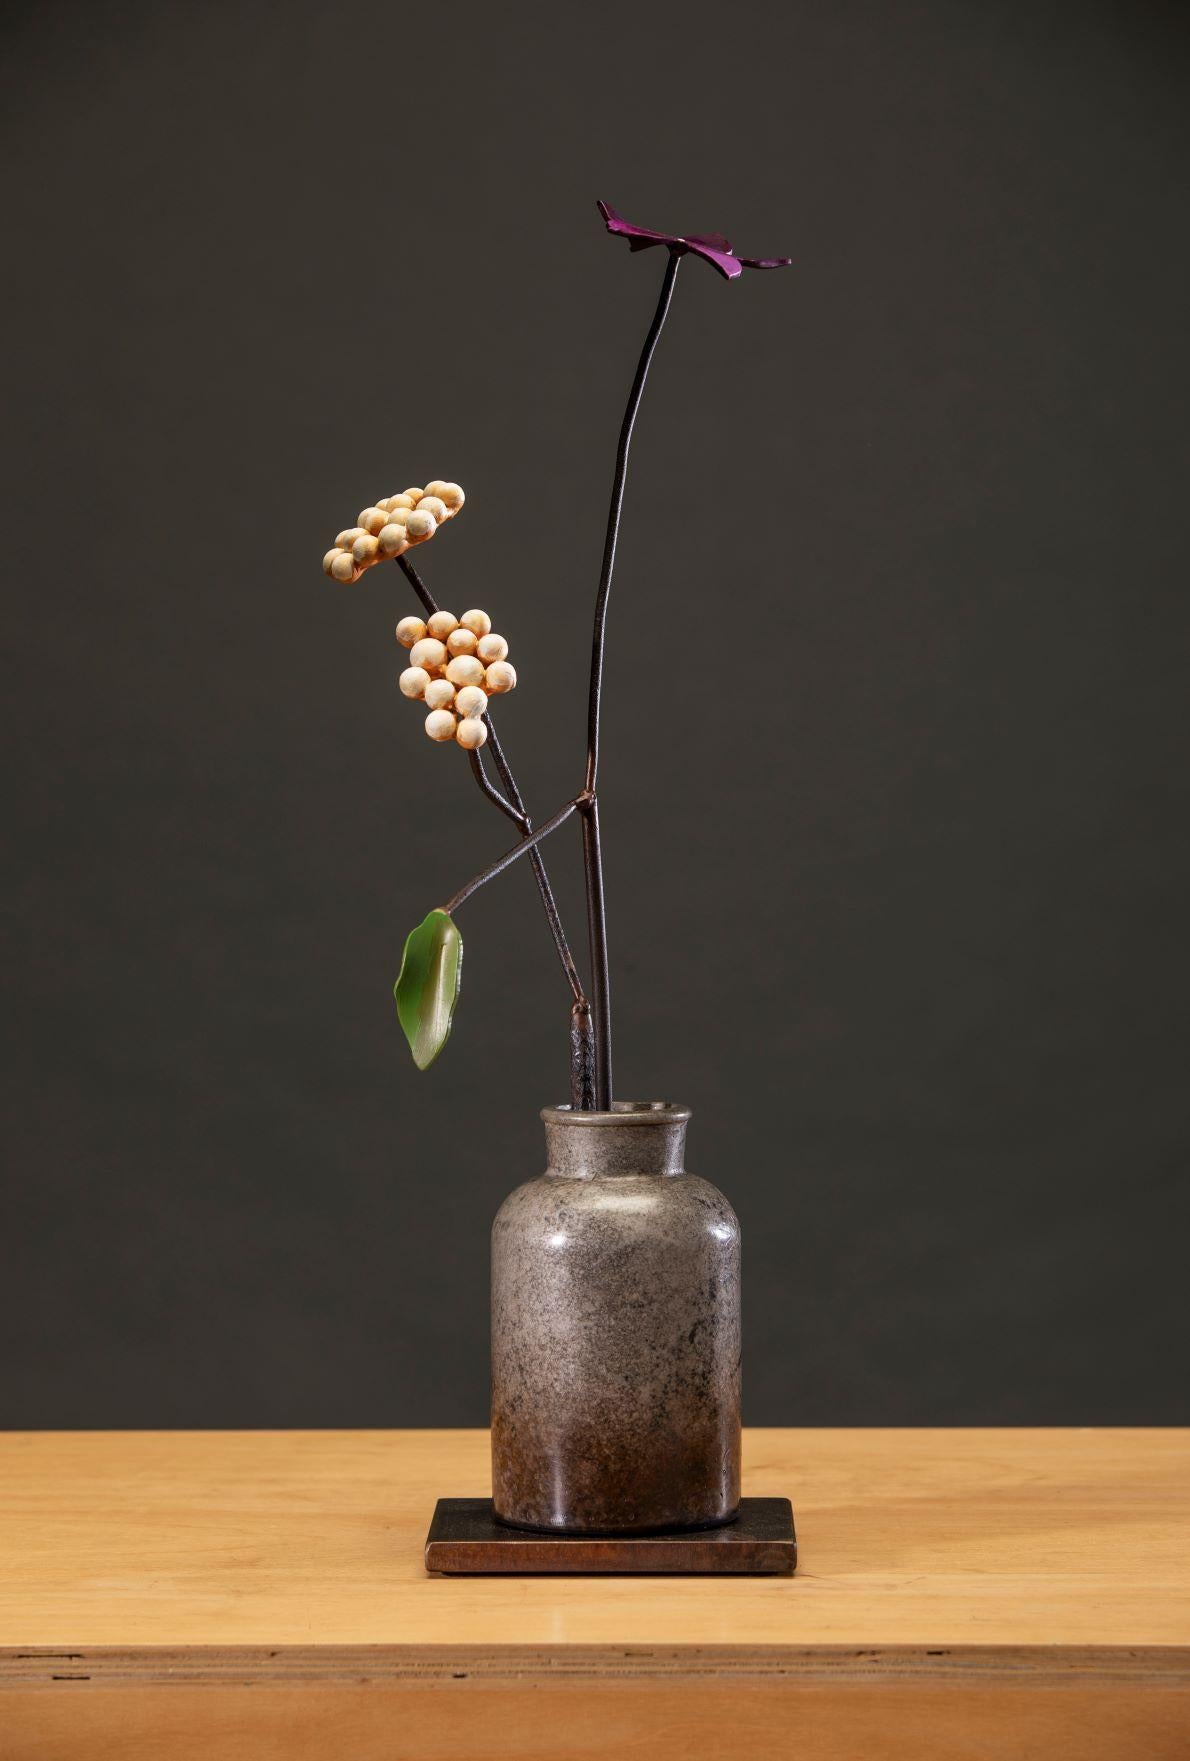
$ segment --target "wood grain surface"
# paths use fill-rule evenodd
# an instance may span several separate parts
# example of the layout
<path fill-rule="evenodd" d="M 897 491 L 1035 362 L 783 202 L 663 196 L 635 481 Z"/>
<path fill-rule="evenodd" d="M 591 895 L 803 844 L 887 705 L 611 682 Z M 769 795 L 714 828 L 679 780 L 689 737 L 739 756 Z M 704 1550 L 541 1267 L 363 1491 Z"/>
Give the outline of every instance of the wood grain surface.
<path fill-rule="evenodd" d="M 746 1754 L 750 1757 L 1030 1756 L 1075 1743 L 1082 1758 L 1190 1755 L 1190 1432 L 1089 1430 L 751 1431 L 745 1441 L 745 1491 L 794 1498 L 800 1545 L 799 1575 L 786 1579 L 443 1579 L 425 1574 L 421 1553 L 436 1498 L 488 1492 L 486 1432 L 6 1434 L 0 1451 L 0 1756 L 26 1758 L 192 1756 L 545 1756 Z"/>

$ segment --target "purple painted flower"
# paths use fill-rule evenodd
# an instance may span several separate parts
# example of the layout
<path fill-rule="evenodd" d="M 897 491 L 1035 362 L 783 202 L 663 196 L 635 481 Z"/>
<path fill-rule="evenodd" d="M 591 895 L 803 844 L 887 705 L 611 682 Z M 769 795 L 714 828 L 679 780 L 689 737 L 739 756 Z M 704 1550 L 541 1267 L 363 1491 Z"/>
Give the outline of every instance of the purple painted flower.
<path fill-rule="evenodd" d="M 728 279 L 736 279 L 744 268 L 770 269 L 791 265 L 791 258 L 755 259 L 740 257 L 734 253 L 727 239 L 717 234 L 679 236 L 638 227 L 626 221 L 602 200 L 597 205 L 609 232 L 627 237 L 631 251 L 635 251 L 655 245 L 664 245 L 677 254 L 692 252 L 710 263 Z"/>

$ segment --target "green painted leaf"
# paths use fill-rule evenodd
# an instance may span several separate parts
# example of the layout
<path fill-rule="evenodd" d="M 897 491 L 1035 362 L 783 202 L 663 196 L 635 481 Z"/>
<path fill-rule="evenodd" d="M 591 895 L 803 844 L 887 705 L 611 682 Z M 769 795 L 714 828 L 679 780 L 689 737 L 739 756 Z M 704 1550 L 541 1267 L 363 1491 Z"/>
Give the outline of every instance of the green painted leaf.
<path fill-rule="evenodd" d="M 418 1068 L 425 1071 L 436 1058 L 448 1039 L 461 982 L 462 940 L 449 914 L 436 908 L 410 933 L 406 941 L 400 973 L 393 991 L 399 1020 Z"/>

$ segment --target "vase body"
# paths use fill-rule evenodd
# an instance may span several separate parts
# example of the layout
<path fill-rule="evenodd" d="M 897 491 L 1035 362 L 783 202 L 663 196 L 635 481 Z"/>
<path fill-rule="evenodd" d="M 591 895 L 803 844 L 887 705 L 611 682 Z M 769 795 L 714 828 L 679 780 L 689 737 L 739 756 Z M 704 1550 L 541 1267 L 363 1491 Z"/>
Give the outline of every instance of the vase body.
<path fill-rule="evenodd" d="M 513 1526 L 572 1533 L 633 1533 L 716 1526 L 736 1516 L 740 1493 L 740 1233 L 732 1206 L 709 1182 L 685 1173 L 683 1157 L 688 1110 L 659 1104 L 622 1104 L 605 1114 L 545 1109 L 547 1172 L 516 1189 L 501 1206 L 492 1233 L 492 1445 L 494 1514 Z"/>

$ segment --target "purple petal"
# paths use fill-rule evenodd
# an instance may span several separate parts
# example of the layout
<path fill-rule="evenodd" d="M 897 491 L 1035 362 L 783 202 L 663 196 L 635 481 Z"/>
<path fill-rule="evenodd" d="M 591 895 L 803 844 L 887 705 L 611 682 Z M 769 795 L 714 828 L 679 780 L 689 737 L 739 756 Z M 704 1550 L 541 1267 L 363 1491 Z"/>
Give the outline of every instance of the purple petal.
<path fill-rule="evenodd" d="M 632 248 L 640 249 L 654 243 L 679 244 L 684 242 L 673 235 L 639 227 L 628 222 L 606 203 L 598 200 L 597 205 L 609 232 L 627 237 L 633 241 L 640 240 L 639 244 L 633 244 Z"/>
<path fill-rule="evenodd" d="M 740 275 L 742 266 L 740 260 L 729 250 L 721 250 L 702 242 L 697 242 L 692 238 L 687 241 L 689 249 L 712 265 L 728 279 L 735 279 Z"/>
<path fill-rule="evenodd" d="M 635 226 L 627 221 L 605 202 L 598 200 L 597 205 L 609 232 L 626 237 L 633 252 L 663 243 L 674 251 L 689 251 L 702 257 L 728 279 L 737 279 L 743 267 L 765 269 L 790 266 L 791 258 L 763 259 L 741 258 L 733 252 L 728 240 L 720 234 L 675 235 Z"/>
<path fill-rule="evenodd" d="M 728 254 L 734 254 L 729 241 L 722 235 L 715 233 L 697 235 L 687 235 L 686 241 L 694 246 L 708 246 L 717 251 Z"/>

